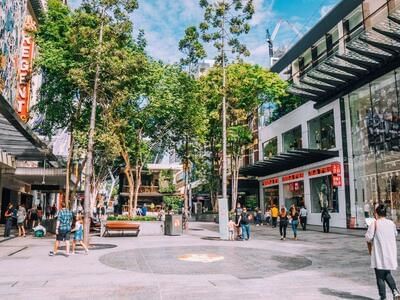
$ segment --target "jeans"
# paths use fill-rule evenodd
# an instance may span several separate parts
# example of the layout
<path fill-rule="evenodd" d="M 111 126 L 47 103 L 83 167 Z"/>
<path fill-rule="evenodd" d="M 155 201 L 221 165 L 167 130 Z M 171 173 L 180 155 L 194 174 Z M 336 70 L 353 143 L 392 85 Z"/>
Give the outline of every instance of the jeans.
<path fill-rule="evenodd" d="M 12 221 L 13 221 L 11 217 L 8 217 L 6 220 L 4 235 L 4 237 L 8 237 L 10 236 L 10 232 L 12 227 Z"/>
<path fill-rule="evenodd" d="M 279 225 L 279 228 L 281 237 L 286 238 L 287 225 L 288 225 L 287 221 L 281 221 Z"/>
<path fill-rule="evenodd" d="M 300 218 L 300 222 L 303 230 L 305 231 L 306 229 L 307 221 L 307 217 L 305 216 L 301 217 Z"/>
<path fill-rule="evenodd" d="M 292 229 L 295 239 L 297 236 L 297 230 L 298 222 L 300 221 L 296 220 L 292 220 L 291 227 L 292 225 Z"/>
<path fill-rule="evenodd" d="M 385 282 L 386 282 L 392 291 L 392 293 L 396 290 L 397 290 L 396 284 L 391 274 L 390 270 L 384 270 L 376 269 L 375 267 L 375 272 L 378 289 L 379 294 L 381 299 L 386 299 L 386 289 Z"/>
<path fill-rule="evenodd" d="M 277 225 L 277 217 L 272 217 L 272 227 L 276 227 Z"/>
<path fill-rule="evenodd" d="M 242 234 L 242 239 L 246 239 L 247 241 L 250 237 L 250 225 L 248 224 L 241 224 Z"/>
<path fill-rule="evenodd" d="M 329 233 L 329 219 L 323 219 L 323 230 L 325 233 Z"/>

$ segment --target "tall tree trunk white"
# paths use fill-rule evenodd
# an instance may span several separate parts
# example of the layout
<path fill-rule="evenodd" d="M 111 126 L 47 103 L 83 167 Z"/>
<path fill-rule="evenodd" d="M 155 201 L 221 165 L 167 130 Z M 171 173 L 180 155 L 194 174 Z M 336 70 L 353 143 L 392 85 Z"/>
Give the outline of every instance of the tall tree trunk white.
<path fill-rule="evenodd" d="M 71 186 L 70 188 L 71 176 L 71 167 L 73 155 L 74 139 L 72 130 L 71 129 L 70 138 L 68 152 L 67 162 L 66 169 L 66 184 L 65 199 L 67 207 L 69 208 L 71 207 L 70 202 L 70 192 Z"/>
<path fill-rule="evenodd" d="M 99 80 L 100 72 L 100 65 L 98 60 L 96 63 L 96 68 L 94 82 L 93 94 L 91 106 L 91 111 L 89 131 L 88 139 L 87 158 L 85 176 L 85 183 L 84 220 L 84 242 L 87 246 L 89 245 L 90 223 L 90 206 L 91 186 L 93 174 L 93 161 L 94 139 L 96 120 L 97 98 Z M 103 37 L 104 23 L 103 18 L 104 12 L 100 15 L 102 20 L 100 25 L 99 40 L 99 47 L 101 47 L 103 43 Z"/>

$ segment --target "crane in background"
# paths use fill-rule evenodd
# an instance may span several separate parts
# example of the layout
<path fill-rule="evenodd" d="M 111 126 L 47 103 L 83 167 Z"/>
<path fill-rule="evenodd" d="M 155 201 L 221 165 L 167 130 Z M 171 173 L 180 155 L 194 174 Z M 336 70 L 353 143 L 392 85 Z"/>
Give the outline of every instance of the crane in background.
<path fill-rule="evenodd" d="M 266 39 L 268 47 L 268 50 L 270 62 L 270 67 L 287 51 L 290 45 L 287 44 L 278 48 L 274 48 L 274 42 L 282 24 L 287 24 L 290 29 L 296 34 L 296 38 L 302 36 L 301 32 L 297 29 L 295 25 L 286 20 L 280 19 L 276 25 L 271 35 L 269 29 L 266 30 Z"/>

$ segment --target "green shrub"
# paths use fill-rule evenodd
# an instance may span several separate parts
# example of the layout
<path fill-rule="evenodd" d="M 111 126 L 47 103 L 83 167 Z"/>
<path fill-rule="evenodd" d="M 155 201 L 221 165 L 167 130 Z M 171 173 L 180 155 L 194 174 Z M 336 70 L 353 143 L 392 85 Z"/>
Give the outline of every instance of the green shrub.
<path fill-rule="evenodd" d="M 164 202 L 167 209 L 168 209 L 169 206 L 171 206 L 173 211 L 177 212 L 182 208 L 183 202 L 182 198 L 181 198 L 178 196 L 163 196 L 163 202 Z"/>
<path fill-rule="evenodd" d="M 124 215 L 119 215 L 117 216 L 108 216 L 107 220 L 110 221 L 157 221 L 157 218 L 154 216 L 136 216 L 129 218 L 128 216 Z"/>

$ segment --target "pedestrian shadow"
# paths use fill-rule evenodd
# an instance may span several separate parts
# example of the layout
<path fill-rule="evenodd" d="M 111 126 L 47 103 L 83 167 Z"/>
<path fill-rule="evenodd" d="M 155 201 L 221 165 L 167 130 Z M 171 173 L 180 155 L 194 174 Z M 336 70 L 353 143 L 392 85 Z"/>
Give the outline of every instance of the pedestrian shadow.
<path fill-rule="evenodd" d="M 374 300 L 374 298 L 364 297 L 366 296 L 355 295 L 349 292 L 342 291 L 330 289 L 328 288 L 319 288 L 320 292 L 325 295 L 332 296 L 336 297 L 340 299 L 346 299 L 365 300 Z"/>

